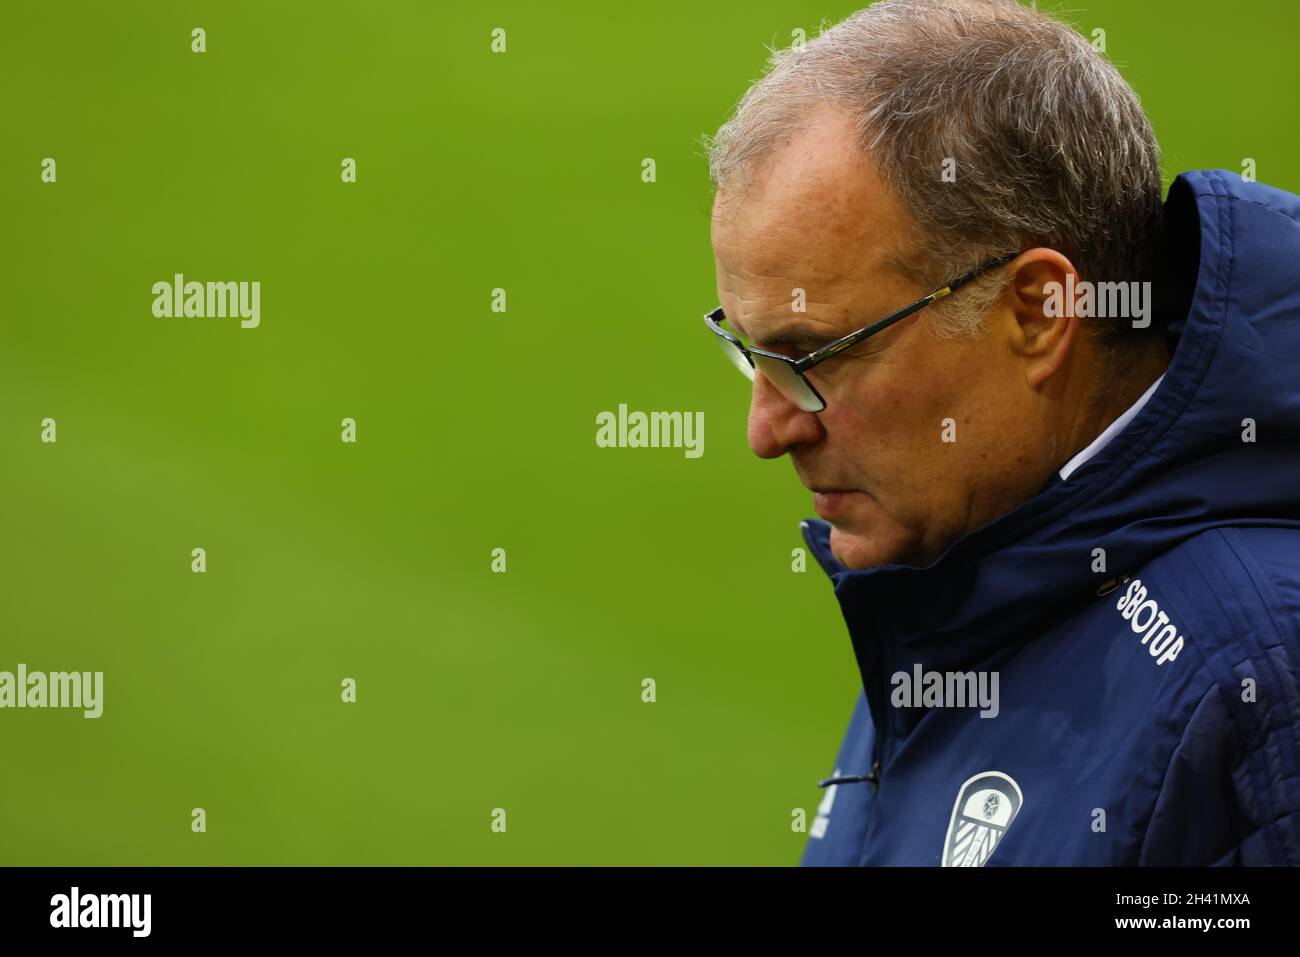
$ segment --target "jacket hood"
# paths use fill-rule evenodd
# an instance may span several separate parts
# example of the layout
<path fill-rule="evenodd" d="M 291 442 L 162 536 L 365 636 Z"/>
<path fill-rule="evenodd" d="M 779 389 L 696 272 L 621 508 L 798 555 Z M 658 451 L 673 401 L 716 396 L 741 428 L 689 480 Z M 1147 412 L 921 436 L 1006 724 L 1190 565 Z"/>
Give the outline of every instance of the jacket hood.
<path fill-rule="evenodd" d="M 1101 587 L 1188 538 L 1215 526 L 1300 526 L 1300 212 L 1300 198 L 1221 170 L 1182 173 L 1171 186 L 1165 205 L 1165 273 L 1157 291 L 1157 309 L 1173 345 L 1172 360 L 1159 387 L 1129 425 L 1063 482 L 1057 481 L 1013 511 L 957 540 L 929 567 L 889 565 L 863 570 L 847 570 L 829 552 L 830 525 L 814 518 L 802 523 L 804 538 L 833 583 L 851 634 L 869 699 L 879 719 L 884 687 L 873 689 L 893 667 L 959 670 L 1031 635 L 1037 626 L 1095 599 Z M 1106 572 L 1094 572 L 1094 549 L 1105 549 Z M 1255 441 L 1243 441 L 1245 419 L 1254 420 Z"/>

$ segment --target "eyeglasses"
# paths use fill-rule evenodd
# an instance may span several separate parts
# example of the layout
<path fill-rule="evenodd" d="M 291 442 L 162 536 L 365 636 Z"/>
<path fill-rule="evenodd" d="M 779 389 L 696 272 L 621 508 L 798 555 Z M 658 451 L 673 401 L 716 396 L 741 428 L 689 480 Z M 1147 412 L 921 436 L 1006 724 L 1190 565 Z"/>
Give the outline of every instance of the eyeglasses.
<path fill-rule="evenodd" d="M 820 412 L 826 408 L 826 402 L 805 375 L 808 370 L 940 299 L 949 295 L 987 271 L 1010 262 L 1020 253 L 1011 253 L 990 261 L 952 281 L 947 285 L 871 324 L 797 359 L 744 344 L 720 325 L 726 318 L 721 306 L 703 316 L 708 328 L 715 334 L 722 349 L 732 363 L 752 382 L 756 368 L 788 399 L 803 411 Z"/>

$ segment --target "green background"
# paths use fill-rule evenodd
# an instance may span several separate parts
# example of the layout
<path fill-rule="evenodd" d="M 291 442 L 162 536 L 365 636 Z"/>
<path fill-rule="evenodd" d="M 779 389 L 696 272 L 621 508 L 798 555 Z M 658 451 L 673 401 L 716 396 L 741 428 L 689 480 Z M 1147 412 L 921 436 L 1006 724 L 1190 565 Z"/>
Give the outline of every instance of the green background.
<path fill-rule="evenodd" d="M 814 812 L 860 684 L 846 631 L 824 573 L 789 568 L 811 502 L 787 462 L 756 461 L 745 446 L 746 388 L 701 328 L 716 298 L 708 235 L 710 193 L 700 134 L 714 131 L 765 63 L 766 48 L 853 12 L 855 4 L 748 2 L 502 4 L 469 12 L 446 4 L 248 2 L 12 5 L 0 30 L 4 304 L 0 319 L 0 669 L 104 671 L 104 717 L 86 721 L 78 711 L 0 711 L 0 864 L 795 864 L 807 836 L 790 830 L 792 808 Z M 1300 134 L 1293 123 L 1298 9 L 1288 3 L 1110 2 L 1070 5 L 1077 26 L 1106 29 L 1108 52 L 1143 98 L 1163 147 L 1165 173 L 1257 161 L 1260 181 L 1300 190 Z M 191 279 L 261 281 L 262 323 L 153 317 L 151 285 L 179 271 Z M 637 410 L 703 410 L 706 454 L 595 446 L 595 414 L 623 402 Z M 340 442 L 342 417 L 358 420 L 357 444 Z M 357 159 L 358 183 L 340 182 L 342 157 Z M 208 573 L 191 573 L 191 548 L 207 549 Z M 358 680 L 358 702 L 340 702 L 341 678 Z M 191 808 L 206 808 L 208 832 L 191 833 Z M 492 28 L 507 30 L 507 53 L 489 52 Z M 508 312 L 489 311 L 492 288 L 506 288 Z M 490 572 L 492 548 L 507 549 L 508 572 Z M 57 419 L 57 444 L 39 441 L 44 417 Z M 58 183 L 40 182 L 44 156 L 57 160 Z M 207 29 L 207 53 L 190 52 L 193 27 Z M 657 183 L 641 182 L 642 158 L 657 160 Z M 642 678 L 657 680 L 657 702 L 641 702 Z M 490 830 L 494 807 L 507 810 L 507 832 Z"/>

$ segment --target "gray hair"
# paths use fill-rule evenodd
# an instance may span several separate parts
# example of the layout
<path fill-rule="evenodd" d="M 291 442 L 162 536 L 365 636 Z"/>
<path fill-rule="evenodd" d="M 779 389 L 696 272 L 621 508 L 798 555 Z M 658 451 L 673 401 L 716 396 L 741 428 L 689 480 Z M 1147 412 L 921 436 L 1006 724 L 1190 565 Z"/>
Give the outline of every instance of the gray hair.
<path fill-rule="evenodd" d="M 1113 66 L 1070 26 L 1011 0 L 880 0 L 798 47 L 772 52 L 768 72 L 747 91 L 717 135 L 704 137 L 711 179 L 720 196 L 744 191 L 760 164 L 824 106 L 846 111 L 885 182 L 900 196 L 919 226 L 920 246 L 895 257 L 905 274 L 924 286 L 935 287 L 995 256 L 1038 245 L 1056 249 L 1072 260 L 1082 278 L 1096 282 L 1150 280 L 1160 225 L 1162 187 L 1158 144 L 1136 95 Z M 945 335 L 973 334 L 1006 281 L 998 271 L 942 303 L 935 325 Z M 1115 356 L 1110 338 L 1129 326 L 1102 320 L 1094 333 Z M 955 182 L 943 181 L 944 163 L 955 172 Z"/>

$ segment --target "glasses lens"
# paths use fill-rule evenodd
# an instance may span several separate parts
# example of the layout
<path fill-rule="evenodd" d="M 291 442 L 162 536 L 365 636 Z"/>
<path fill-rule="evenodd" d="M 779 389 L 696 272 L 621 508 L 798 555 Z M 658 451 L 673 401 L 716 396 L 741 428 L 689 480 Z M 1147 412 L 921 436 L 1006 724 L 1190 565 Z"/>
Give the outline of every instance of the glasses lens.
<path fill-rule="evenodd" d="M 759 370 L 781 391 L 783 395 L 803 411 L 818 412 L 824 409 L 825 405 L 807 382 L 789 363 L 757 353 L 752 353 Z"/>
<path fill-rule="evenodd" d="M 754 369 L 746 353 L 734 342 L 721 336 L 715 336 L 724 353 L 733 364 L 752 382 L 754 375 Z"/>

